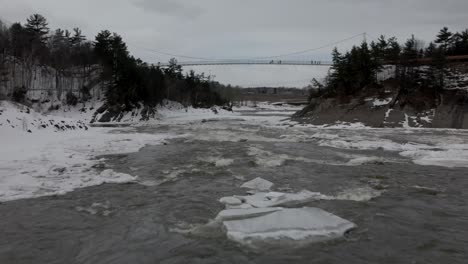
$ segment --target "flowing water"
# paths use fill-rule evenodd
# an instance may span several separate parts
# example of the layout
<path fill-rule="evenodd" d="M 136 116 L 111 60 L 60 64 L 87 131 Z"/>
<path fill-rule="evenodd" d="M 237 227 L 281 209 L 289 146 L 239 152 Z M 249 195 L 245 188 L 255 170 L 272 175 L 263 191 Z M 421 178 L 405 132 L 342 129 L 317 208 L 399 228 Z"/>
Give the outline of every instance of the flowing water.
<path fill-rule="evenodd" d="M 103 167 L 138 176 L 138 183 L 124 184 L 108 184 L 79 190 L 60 196 L 14 201 L 0 204 L 0 263 L 203 263 L 466 263 L 468 255 L 468 167 L 423 166 L 415 164 L 423 152 L 441 157 L 453 153 L 448 150 L 461 145 L 460 155 L 466 154 L 464 146 L 468 143 L 468 132 L 448 130 L 334 129 L 317 129 L 272 122 L 285 118 L 289 112 L 264 112 L 246 111 L 238 119 L 183 122 L 168 122 L 158 125 L 119 129 L 134 129 L 136 133 L 170 133 L 181 135 L 164 145 L 144 147 L 137 153 L 106 157 Z M 257 177 L 261 177 L 275 183 L 274 190 L 297 191 L 305 189 L 343 198 L 340 200 L 310 202 L 307 206 L 318 207 L 353 222 L 358 226 L 342 239 L 298 248 L 283 247 L 272 250 L 252 251 L 227 239 L 221 231 L 211 230 L 195 235 L 187 235 L 183 231 L 204 224 L 214 218 L 223 207 L 218 201 L 220 197 L 246 193 L 238 187 L 244 182 Z M 439 165 L 441 159 L 436 159 L 433 165 Z"/>

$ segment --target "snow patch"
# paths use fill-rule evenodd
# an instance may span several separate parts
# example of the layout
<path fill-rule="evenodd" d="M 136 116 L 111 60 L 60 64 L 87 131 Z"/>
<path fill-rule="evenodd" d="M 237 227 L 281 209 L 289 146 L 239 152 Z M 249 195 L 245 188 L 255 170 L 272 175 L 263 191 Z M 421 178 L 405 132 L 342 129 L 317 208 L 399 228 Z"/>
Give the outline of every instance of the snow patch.
<path fill-rule="evenodd" d="M 127 153 L 136 151 L 148 144 L 157 145 L 163 143 L 165 139 L 180 137 L 168 134 L 137 134 L 131 127 L 118 129 L 104 128 L 73 129 L 66 131 L 57 131 L 53 128 L 39 128 L 28 126 L 29 131 L 33 129 L 32 133 L 24 132 L 23 125 L 14 127 L 2 125 L 0 129 L 0 187 L 0 202 L 28 198 L 67 193 L 76 189 L 108 183 L 114 183 L 135 182 L 137 178 L 127 174 L 117 173 L 109 168 L 101 172 L 98 168 L 101 161 L 96 158 L 102 155 Z M 26 107 L 7 102 L 1 102 L 1 118 L 9 119 L 13 116 L 20 117 L 24 115 L 33 120 L 49 120 L 54 123 L 70 124 L 78 121 L 39 114 L 31 110 L 27 113 Z"/>

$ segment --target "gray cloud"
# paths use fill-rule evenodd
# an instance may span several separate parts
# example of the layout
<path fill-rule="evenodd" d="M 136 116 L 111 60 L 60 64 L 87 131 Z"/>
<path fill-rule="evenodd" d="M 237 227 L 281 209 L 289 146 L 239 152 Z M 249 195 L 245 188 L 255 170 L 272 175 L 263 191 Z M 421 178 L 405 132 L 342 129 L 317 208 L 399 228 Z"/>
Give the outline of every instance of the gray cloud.
<path fill-rule="evenodd" d="M 468 8 L 468 1 L 464 0 L 330 0 L 186 0 L 43 0 L 0 0 L 0 17 L 10 21 L 24 21 L 27 16 L 33 12 L 43 13 L 49 20 L 51 28 L 71 28 L 78 25 L 88 37 L 92 38 L 99 30 L 106 29 L 119 33 L 125 38 L 132 53 L 148 62 L 166 61 L 169 57 L 148 50 L 156 50 L 196 57 L 219 58 L 246 58 L 267 56 L 286 53 L 318 47 L 366 31 L 370 39 L 377 37 L 381 34 L 398 37 L 401 42 L 413 34 L 428 43 L 442 26 L 449 26 L 454 32 L 468 27 L 468 17 L 465 13 Z M 305 54 L 307 58 L 328 59 L 332 47 Z M 359 42 L 359 38 L 338 45 L 340 49 L 346 49 Z"/>
<path fill-rule="evenodd" d="M 175 16 L 181 18 L 195 18 L 199 16 L 202 12 L 202 8 L 198 6 L 192 5 L 192 2 L 188 2 L 182 3 L 175 0 L 137 0 L 133 3 L 139 7 L 146 11 L 155 12 L 159 14 L 164 15 Z"/>

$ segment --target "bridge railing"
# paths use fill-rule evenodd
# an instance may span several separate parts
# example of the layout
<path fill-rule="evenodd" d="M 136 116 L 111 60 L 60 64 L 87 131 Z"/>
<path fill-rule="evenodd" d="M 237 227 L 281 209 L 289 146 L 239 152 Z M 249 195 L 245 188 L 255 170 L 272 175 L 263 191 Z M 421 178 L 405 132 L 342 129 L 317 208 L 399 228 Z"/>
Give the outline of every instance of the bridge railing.
<path fill-rule="evenodd" d="M 325 66 L 329 66 L 333 63 L 329 61 L 307 60 L 215 60 L 213 61 L 195 61 L 179 62 L 178 65 L 185 66 L 191 66 L 212 65 L 310 65 Z M 169 63 L 158 63 L 158 65 L 163 67 L 169 65 Z"/>

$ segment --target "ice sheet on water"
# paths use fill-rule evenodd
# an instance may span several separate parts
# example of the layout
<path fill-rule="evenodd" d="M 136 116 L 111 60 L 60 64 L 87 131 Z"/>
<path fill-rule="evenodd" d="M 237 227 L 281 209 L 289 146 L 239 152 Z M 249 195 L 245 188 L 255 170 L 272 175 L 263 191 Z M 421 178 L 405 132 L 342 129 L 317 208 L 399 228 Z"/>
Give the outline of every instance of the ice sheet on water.
<path fill-rule="evenodd" d="M 253 195 L 245 196 L 235 196 L 240 199 L 245 203 L 257 208 L 261 208 L 281 206 L 294 206 L 304 204 L 313 201 L 315 201 L 327 198 L 327 196 L 317 192 L 311 192 L 307 190 L 304 190 L 297 193 L 292 193 L 270 192 L 260 192 Z"/>
<path fill-rule="evenodd" d="M 325 241 L 341 237 L 348 231 L 356 227 L 355 224 L 323 210 L 318 208 L 307 208 L 287 209 L 283 209 L 267 212 L 263 215 L 255 217 L 245 218 L 234 220 L 227 220 L 223 222 L 228 238 L 241 244 L 254 248 L 274 246 L 299 246 L 311 243 Z"/>
<path fill-rule="evenodd" d="M 240 206 L 242 204 L 242 200 L 238 199 L 240 198 L 232 197 L 224 197 L 219 200 L 219 201 L 227 206 Z"/>
<path fill-rule="evenodd" d="M 259 177 L 245 183 L 240 187 L 258 191 L 267 191 L 271 189 L 271 188 L 274 184 L 271 182 L 266 180 Z"/>
<path fill-rule="evenodd" d="M 237 209 L 229 209 L 221 211 L 216 218 L 216 220 L 223 221 L 239 220 L 244 219 L 262 216 L 282 209 L 283 208 L 279 208 L 273 207 L 271 208 L 259 208 Z"/>

